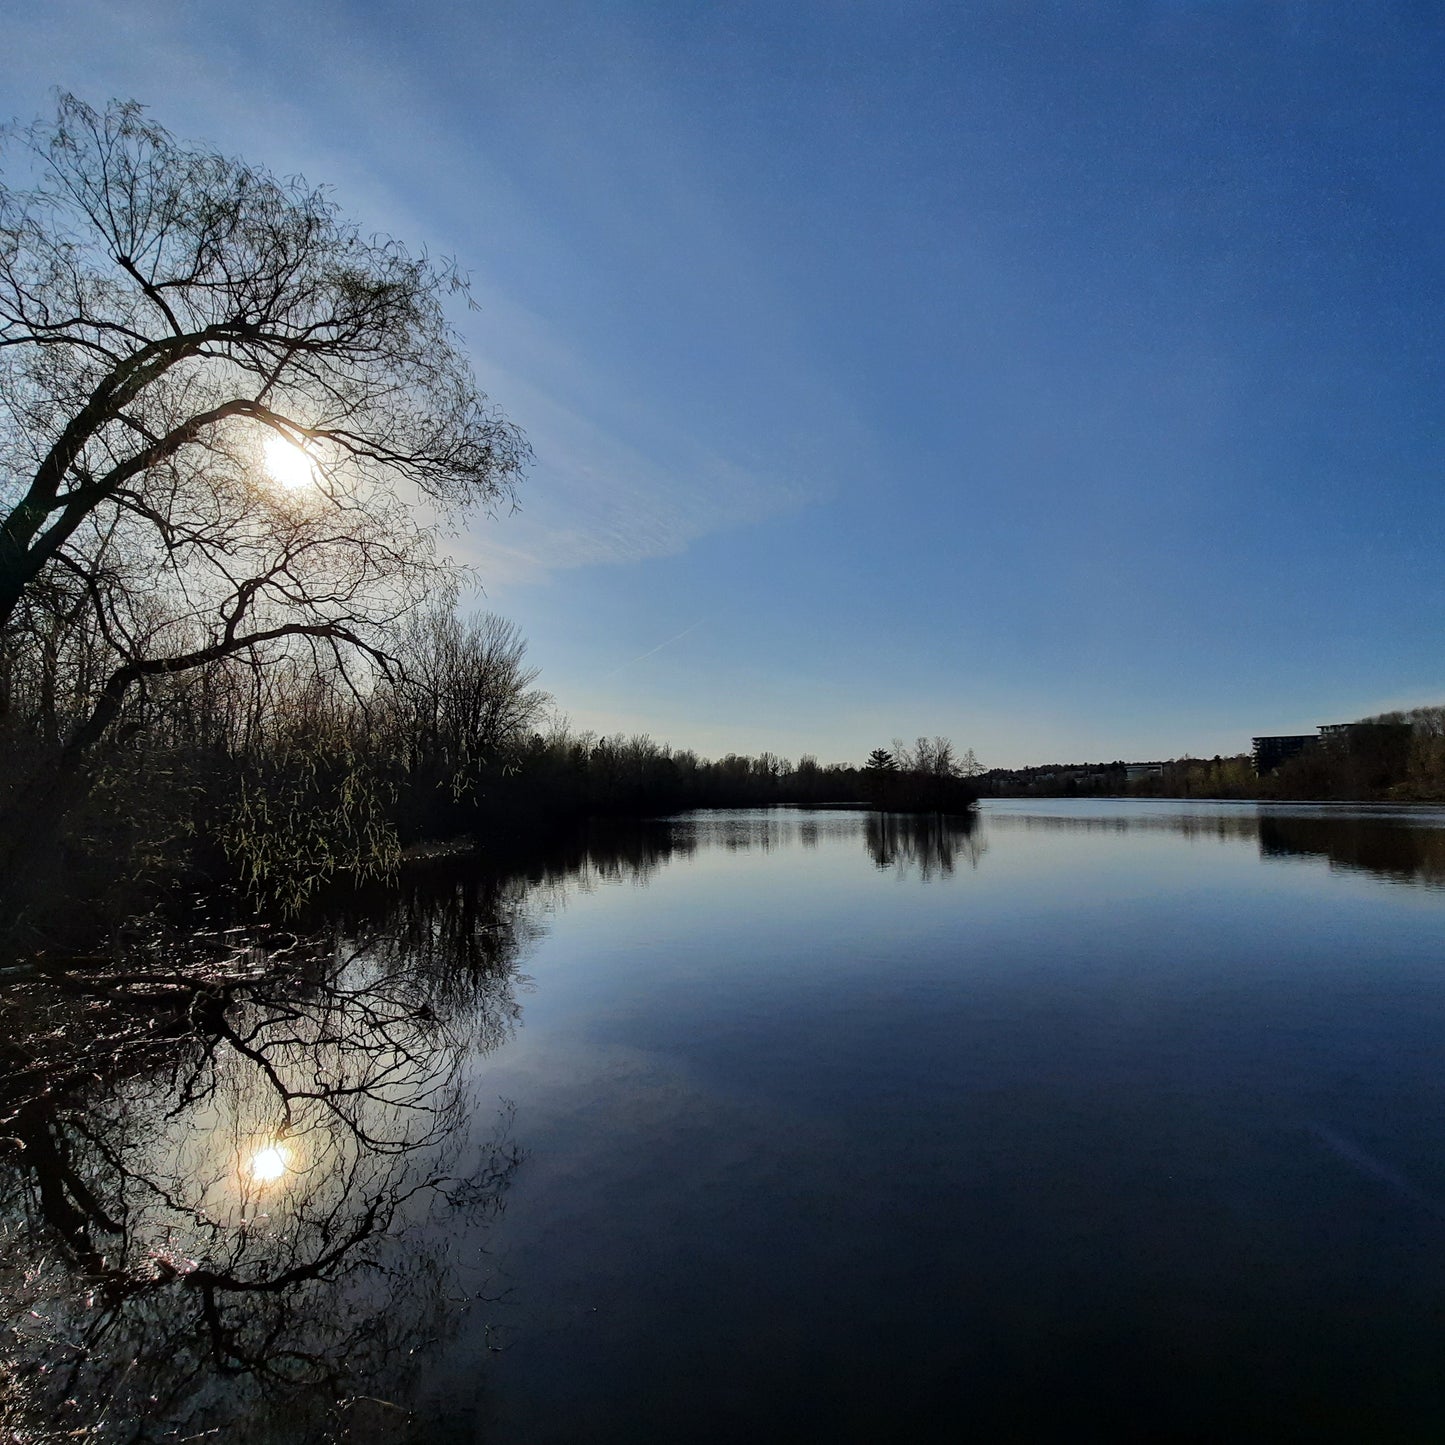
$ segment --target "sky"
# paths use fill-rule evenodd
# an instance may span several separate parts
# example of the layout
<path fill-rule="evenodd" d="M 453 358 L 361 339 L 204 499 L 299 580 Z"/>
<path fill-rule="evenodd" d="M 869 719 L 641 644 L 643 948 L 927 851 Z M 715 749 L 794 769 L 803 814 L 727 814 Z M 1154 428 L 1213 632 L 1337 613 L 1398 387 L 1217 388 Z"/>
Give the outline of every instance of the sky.
<path fill-rule="evenodd" d="M 475 567 L 483 591 L 468 600 L 515 620 L 559 707 L 577 728 L 644 733 L 712 755 L 734 750 L 857 762 L 894 737 L 946 734 L 990 766 L 1242 752 L 1251 738 L 1445 699 L 1445 263 L 1445 9 L 1429 3 L 871 3 L 867 0 L 634 3 L 129 0 L 0 0 L 0 114 L 27 122 L 51 111 L 53 91 L 138 99 L 172 132 L 331 187 L 344 212 L 374 230 L 459 261 L 477 305 L 454 316 L 485 392 L 528 435 L 536 455 L 513 514 L 474 521 L 449 545 Z"/>

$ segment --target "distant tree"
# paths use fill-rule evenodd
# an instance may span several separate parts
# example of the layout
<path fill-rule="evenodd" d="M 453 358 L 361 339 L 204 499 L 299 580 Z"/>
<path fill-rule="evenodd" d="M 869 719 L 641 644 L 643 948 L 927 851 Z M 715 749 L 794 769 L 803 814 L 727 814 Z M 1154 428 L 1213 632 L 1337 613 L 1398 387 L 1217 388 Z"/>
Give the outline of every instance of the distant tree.
<path fill-rule="evenodd" d="M 255 669 L 312 658 L 344 676 L 388 658 L 392 626 L 437 585 L 436 531 L 465 506 L 506 500 L 528 455 L 521 434 L 489 407 L 443 314 L 443 298 L 463 286 L 456 274 L 385 239 L 368 239 L 318 190 L 173 138 L 129 102 L 98 111 L 65 95 L 54 123 L 4 135 L 12 175 L 29 170 L 26 190 L 0 184 L 0 669 L 0 710 L 15 704 L 17 672 L 43 660 L 41 691 L 55 738 L 51 785 L 29 799 L 53 797 L 152 682 L 230 658 Z"/>
<path fill-rule="evenodd" d="M 894 738 L 892 751 L 876 748 L 861 773 L 862 793 L 877 809 L 912 812 L 963 813 L 973 806 L 980 790 L 972 780 L 981 770 L 971 752 L 960 759 L 952 741 L 944 737 L 920 737 L 911 745 Z"/>
<path fill-rule="evenodd" d="M 931 738 L 920 736 L 911 747 L 900 739 L 894 739 L 894 755 L 898 765 L 902 770 L 937 778 L 956 777 L 960 768 L 952 740 L 939 736 Z"/>
<path fill-rule="evenodd" d="M 455 793 L 464 792 L 480 768 L 504 762 L 538 726 L 551 697 L 533 686 L 540 673 L 525 663 L 526 644 L 515 624 L 491 612 L 463 619 L 450 605 L 441 604 L 413 617 L 403 633 L 400 666 L 385 695 L 396 731 L 395 751 L 407 759 L 412 771 L 430 770 Z"/>

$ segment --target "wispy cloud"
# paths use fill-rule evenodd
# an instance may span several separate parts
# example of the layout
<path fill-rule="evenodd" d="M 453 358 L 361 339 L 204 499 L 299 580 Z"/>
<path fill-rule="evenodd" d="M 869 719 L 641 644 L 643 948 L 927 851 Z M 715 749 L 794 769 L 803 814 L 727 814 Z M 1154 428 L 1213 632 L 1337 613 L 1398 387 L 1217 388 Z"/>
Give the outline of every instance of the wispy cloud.
<path fill-rule="evenodd" d="M 708 620 L 708 615 L 703 616 L 686 628 L 606 674 L 599 680 L 605 682 L 618 675 L 630 667 L 651 657 L 686 637 Z"/>
<path fill-rule="evenodd" d="M 489 252 L 545 249 L 564 275 L 587 260 L 565 226 L 582 215 L 603 234 L 628 234 L 639 222 L 598 179 L 586 138 L 573 132 L 537 143 L 563 193 L 542 207 L 524 157 L 487 152 L 468 137 L 454 96 L 449 106 L 407 66 L 370 46 L 339 0 L 316 6 L 307 33 L 328 44 L 328 70 L 298 87 L 288 58 L 260 65 L 260 37 L 291 24 L 280 8 L 262 3 L 248 30 L 206 29 L 204 11 L 142 0 L 127 16 L 93 0 L 67 0 L 15 26 L 11 61 L 0 61 L 0 77 L 30 113 L 47 105 L 44 88 L 26 79 L 48 58 L 47 82 L 72 87 L 92 99 L 129 94 L 148 104 L 161 124 L 271 165 L 335 184 L 343 209 L 418 246 L 455 255 L 473 274 L 478 310 L 460 319 L 484 390 L 526 432 L 537 457 L 514 514 L 475 522 L 453 545 L 491 590 L 585 566 L 618 565 L 676 554 L 704 535 L 777 516 L 804 504 L 815 489 L 784 462 L 761 466 L 717 440 L 720 413 L 689 410 L 653 393 L 646 378 L 629 372 L 570 311 L 544 318 L 536 296 L 524 297 L 485 269 Z M 676 206 L 677 250 L 709 274 L 722 265 L 748 268 L 744 247 L 733 244 L 703 185 L 681 180 L 695 168 L 682 167 L 652 179 Z M 738 296 L 762 292 L 758 285 L 741 284 Z M 558 169 L 557 154 L 571 154 L 570 168 Z"/>
<path fill-rule="evenodd" d="M 591 565 L 621 564 L 676 554 L 704 535 L 783 514 L 805 504 L 815 491 L 804 479 L 760 472 L 657 418 L 625 384 L 588 365 L 544 323 L 503 298 L 484 296 L 478 329 L 489 334 L 490 344 L 475 346 L 481 384 L 525 430 L 537 457 L 514 514 L 475 525 L 464 538 L 465 554 L 496 584 L 536 580 L 552 571 Z M 608 418 L 627 416 L 627 436 L 609 424 Z"/>

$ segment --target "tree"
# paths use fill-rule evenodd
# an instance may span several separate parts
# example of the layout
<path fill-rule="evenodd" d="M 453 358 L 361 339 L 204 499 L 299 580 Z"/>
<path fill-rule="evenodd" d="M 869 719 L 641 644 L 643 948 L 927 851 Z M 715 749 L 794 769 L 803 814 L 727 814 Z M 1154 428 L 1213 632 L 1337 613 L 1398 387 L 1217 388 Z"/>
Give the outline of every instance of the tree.
<path fill-rule="evenodd" d="M 483 769 L 506 763 L 542 721 L 551 696 L 533 686 L 540 673 L 525 663 L 526 643 L 516 625 L 492 612 L 462 619 L 451 605 L 440 604 L 412 617 L 404 633 L 404 657 L 388 699 L 397 736 L 395 749 L 412 775 L 429 774 L 432 788 L 443 786 L 456 797 L 466 792 Z"/>
<path fill-rule="evenodd" d="M 980 769 L 971 749 L 960 758 L 952 741 L 942 736 L 920 737 L 912 744 L 894 738 L 892 750 L 875 749 L 862 773 L 865 797 L 877 808 L 905 812 L 965 813 L 975 804 L 979 790 L 973 779 Z"/>
<path fill-rule="evenodd" d="M 911 747 L 900 739 L 895 739 L 893 750 L 898 767 L 905 771 L 935 778 L 949 778 L 957 776 L 960 768 L 952 740 L 939 736 L 931 738 L 920 736 Z"/>
<path fill-rule="evenodd" d="M 260 670 L 283 659 L 323 662 L 355 685 L 354 669 L 387 664 L 390 631 L 438 581 L 437 532 L 474 503 L 492 509 L 510 497 L 529 453 L 521 434 L 488 405 L 444 316 L 443 299 L 465 286 L 453 268 L 411 255 L 392 239 L 366 239 L 320 190 L 175 139 L 130 102 L 100 111 L 62 95 L 55 122 L 4 135 L 5 146 L 30 172 L 27 189 L 0 188 L 0 669 L 0 719 L 16 697 L 15 674 L 43 655 L 49 669 L 42 693 L 56 732 L 50 784 L 31 796 L 54 801 L 55 780 L 83 773 L 88 757 L 154 680 L 231 658 Z"/>

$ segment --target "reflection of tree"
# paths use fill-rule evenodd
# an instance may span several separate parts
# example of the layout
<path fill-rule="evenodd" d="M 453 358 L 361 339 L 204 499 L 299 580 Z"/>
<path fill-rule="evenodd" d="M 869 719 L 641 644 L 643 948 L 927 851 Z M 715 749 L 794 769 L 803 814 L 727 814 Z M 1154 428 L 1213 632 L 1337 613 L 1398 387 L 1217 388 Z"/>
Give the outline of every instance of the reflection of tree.
<path fill-rule="evenodd" d="M 1120 835 L 1146 833 L 1170 833 L 1191 842 L 1210 841 L 1255 840 L 1260 822 L 1254 811 L 1239 811 L 1240 805 L 1224 804 L 1235 812 L 1190 811 L 1150 813 L 1118 813 L 1100 816 L 1076 815 L 1054 812 L 1032 814 L 989 811 L 989 828 L 1045 832 L 1070 832 Z"/>
<path fill-rule="evenodd" d="M 1362 871 L 1398 881 L 1445 888 L 1445 831 L 1407 812 L 1348 812 L 1339 807 L 1317 812 L 1268 807 L 1261 809 L 1225 804 L 1217 811 L 1208 805 L 1184 805 L 1179 811 L 1120 813 L 1107 816 L 989 812 L 988 827 L 1000 830 L 1126 834 L 1167 833 L 1193 842 L 1245 843 L 1256 845 L 1264 858 L 1321 856 L 1337 867 Z"/>
<path fill-rule="evenodd" d="M 509 985 L 513 937 L 478 925 L 466 970 L 395 935 L 379 940 L 232 948 L 220 965 L 199 945 L 188 963 L 153 952 L 126 969 L 54 971 L 11 990 L 0 1104 L 7 1147 L 0 1179 L 0 1280 L 11 1343 L 6 1405 L 14 1427 L 138 1439 L 234 1428 L 246 1439 L 265 1438 L 267 1411 L 276 1411 L 275 1439 L 305 1439 L 347 1394 L 380 1395 L 416 1346 L 437 1328 L 456 1289 L 438 1254 L 418 1245 L 432 1214 L 495 1210 L 517 1158 L 503 1129 L 471 1158 L 465 1126 L 472 1112 L 463 1064 L 477 1045 L 497 1042 L 515 1011 Z"/>
<path fill-rule="evenodd" d="M 122 959 L 0 968 L 0 1316 L 9 1364 L 0 1368 L 0 1421 L 24 1439 L 291 1441 L 356 1435 L 367 1410 L 398 1440 L 410 1372 L 486 1281 L 468 1277 L 448 1248 L 458 1225 L 497 1209 L 517 1160 L 504 1124 L 478 1105 L 475 1058 L 505 1041 L 519 1020 L 517 963 L 546 910 L 606 879 L 646 883 L 661 867 L 705 849 L 764 849 L 801 836 L 855 848 L 860 825 L 878 865 L 942 877 L 983 851 L 972 819 L 778 812 L 702 814 L 669 823 L 593 829 L 551 851 L 516 855 L 506 874 L 457 859 L 417 869 L 393 889 L 361 889 L 316 911 L 304 936 L 239 932 L 132 942 Z"/>
<path fill-rule="evenodd" d="M 1414 882 L 1433 887 L 1445 887 L 1445 829 L 1409 825 L 1409 819 L 1329 816 L 1320 818 L 1264 815 L 1259 820 L 1259 849 L 1263 857 L 1322 856 L 1334 867 L 1364 871 L 1401 882 Z"/>
<path fill-rule="evenodd" d="M 0 969 L 0 1320 L 10 1365 L 0 1370 L 0 1419 L 27 1438 L 276 1440 L 365 1437 L 367 1414 L 383 1439 L 402 1439 L 408 1368 L 448 1333 L 482 1280 L 466 1278 L 446 1247 L 456 1227 L 496 1211 L 518 1159 L 504 1117 L 492 1124 L 469 1063 L 505 1041 L 519 1020 L 516 962 L 539 930 L 538 915 L 606 879 L 645 882 L 663 865 L 698 848 L 686 831 L 660 825 L 597 827 L 544 850 L 514 849 L 506 872 L 455 858 L 412 871 L 397 887 L 360 889 L 315 907 L 306 935 L 168 933 L 126 949 L 122 965 L 102 959 Z"/>
<path fill-rule="evenodd" d="M 895 869 L 900 877 L 916 870 L 921 881 L 928 882 L 940 877 L 952 876 L 960 861 L 975 869 L 987 847 L 972 815 L 946 815 L 871 813 L 866 816 L 864 844 L 878 869 Z"/>

